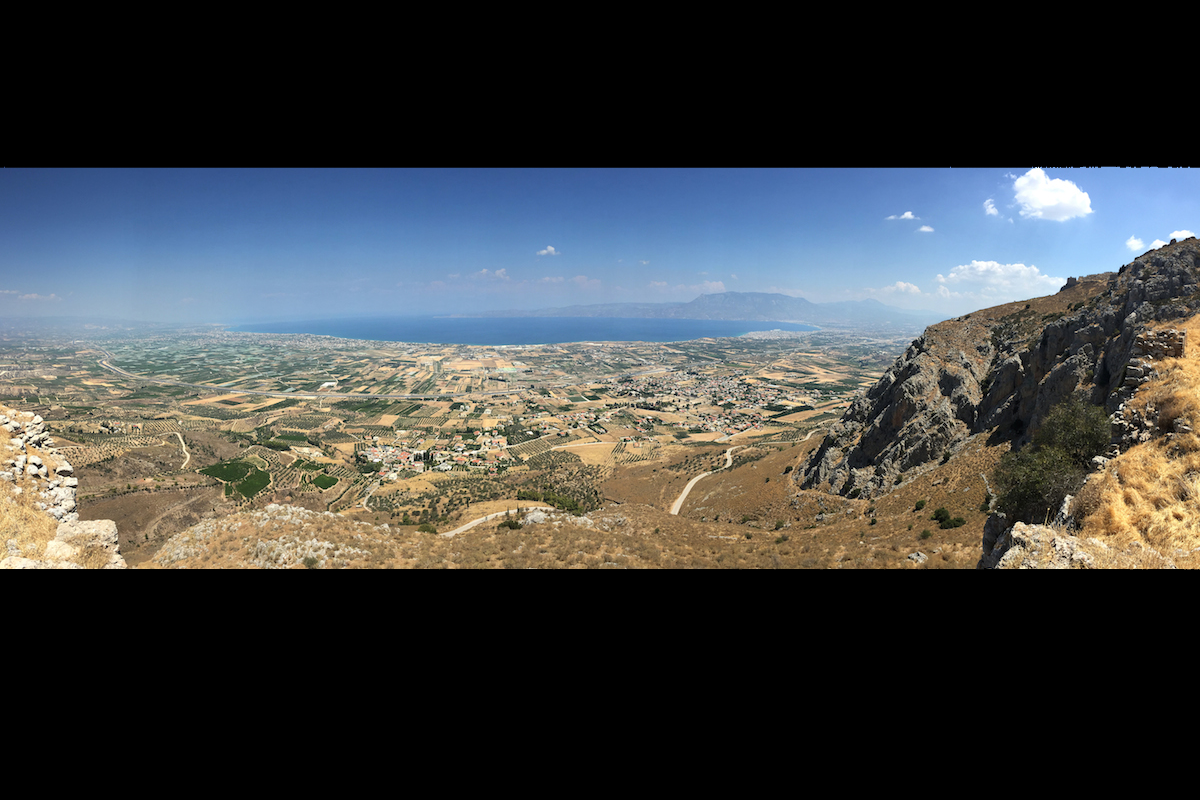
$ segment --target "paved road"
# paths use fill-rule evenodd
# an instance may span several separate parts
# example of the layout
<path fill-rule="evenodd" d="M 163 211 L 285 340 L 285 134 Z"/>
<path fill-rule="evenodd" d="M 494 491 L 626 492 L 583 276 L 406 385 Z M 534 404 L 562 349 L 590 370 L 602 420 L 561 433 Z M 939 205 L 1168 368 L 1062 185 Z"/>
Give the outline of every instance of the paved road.
<path fill-rule="evenodd" d="M 673 515 L 678 515 L 684 501 L 696 483 L 701 479 L 716 472 L 730 467 L 732 462 L 732 452 L 742 446 L 735 446 L 728 449 L 725 454 L 726 458 L 726 465 L 718 470 L 702 473 L 693 478 L 686 486 L 671 508 L 669 513 Z"/>

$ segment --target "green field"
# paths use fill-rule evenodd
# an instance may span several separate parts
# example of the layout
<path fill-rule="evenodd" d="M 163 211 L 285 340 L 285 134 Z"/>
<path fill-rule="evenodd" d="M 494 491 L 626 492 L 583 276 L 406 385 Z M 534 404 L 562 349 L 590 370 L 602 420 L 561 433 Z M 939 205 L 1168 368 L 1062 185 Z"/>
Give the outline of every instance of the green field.
<path fill-rule="evenodd" d="M 339 481 L 336 477 L 324 474 L 316 476 L 313 480 L 313 483 L 321 489 L 327 489 L 335 485 Z"/>
<path fill-rule="evenodd" d="M 237 460 L 227 462 L 223 462 L 198 470 L 202 474 L 209 475 L 223 481 L 230 482 L 242 480 L 254 468 L 250 465 Z"/>
<path fill-rule="evenodd" d="M 270 473 L 256 469 L 253 469 L 249 476 L 244 480 L 236 485 L 237 491 L 247 498 L 251 498 L 268 485 L 270 481 Z"/>

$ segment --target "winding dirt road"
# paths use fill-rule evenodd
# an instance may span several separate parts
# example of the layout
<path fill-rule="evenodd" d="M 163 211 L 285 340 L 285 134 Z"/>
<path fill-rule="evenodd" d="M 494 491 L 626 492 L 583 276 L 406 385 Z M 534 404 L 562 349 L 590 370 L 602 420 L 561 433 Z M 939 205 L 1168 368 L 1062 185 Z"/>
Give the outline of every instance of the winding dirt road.
<path fill-rule="evenodd" d="M 463 525 L 451 531 L 439 534 L 444 537 L 450 537 L 463 532 L 485 521 L 503 517 L 510 513 L 508 510 L 494 513 L 481 517 Z M 534 510 L 555 511 L 553 507 L 537 506 L 522 507 L 520 510 L 521 513 Z"/>
<path fill-rule="evenodd" d="M 720 470 L 729 468 L 732 463 L 732 452 L 742 446 L 738 445 L 727 449 L 725 453 L 726 459 L 726 465 L 720 469 L 702 473 L 694 477 L 685 487 L 680 495 L 672 506 L 669 513 L 673 515 L 678 515 L 684 501 L 694 486 L 699 480 Z"/>
<path fill-rule="evenodd" d="M 176 435 L 179 439 L 185 459 L 179 470 L 185 469 L 190 461 L 190 454 L 187 448 L 181 433 L 175 431 L 174 435 Z"/>

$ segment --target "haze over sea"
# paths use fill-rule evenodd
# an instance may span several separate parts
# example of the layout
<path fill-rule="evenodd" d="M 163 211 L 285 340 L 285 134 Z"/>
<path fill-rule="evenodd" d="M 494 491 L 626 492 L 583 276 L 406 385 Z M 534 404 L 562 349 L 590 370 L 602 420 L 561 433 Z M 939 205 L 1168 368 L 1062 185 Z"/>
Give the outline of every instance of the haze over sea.
<path fill-rule="evenodd" d="M 623 341 L 674 342 L 710 337 L 735 337 L 751 331 L 783 330 L 788 331 L 810 331 L 819 329 L 814 326 L 777 321 L 616 318 L 582 317 L 515 317 L 493 318 L 447 317 L 372 317 L 264 323 L 235 326 L 231 330 L 247 332 L 325 335 L 350 339 L 438 344 L 460 344 L 489 346 L 547 344 L 593 341 Z"/>

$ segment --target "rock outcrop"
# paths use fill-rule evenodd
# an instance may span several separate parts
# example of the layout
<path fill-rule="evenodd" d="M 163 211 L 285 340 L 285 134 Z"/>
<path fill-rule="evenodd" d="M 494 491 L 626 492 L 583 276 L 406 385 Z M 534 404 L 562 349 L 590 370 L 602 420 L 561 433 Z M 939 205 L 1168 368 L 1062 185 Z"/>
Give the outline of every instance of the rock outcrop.
<path fill-rule="evenodd" d="M 1074 301 L 1062 312 L 1040 315 L 1027 304 L 1010 304 L 930 326 L 864 396 L 855 401 L 795 476 L 804 488 L 824 487 L 843 495 L 871 497 L 884 493 L 909 470 L 931 467 L 972 435 L 990 431 L 1020 446 L 1029 440 L 1051 407 L 1075 392 L 1087 392 L 1092 403 L 1104 403 L 1112 415 L 1152 373 L 1156 359 L 1182 353 L 1184 342 L 1181 332 L 1150 332 L 1149 324 L 1193 315 L 1200 307 L 1200 244 L 1193 238 L 1145 254 L 1116 272 L 1090 276 L 1074 281 L 1059 294 Z M 1119 442 L 1122 423 L 1115 420 L 1114 440 Z"/>
<path fill-rule="evenodd" d="M 59 568 L 125 568 L 126 564 L 119 550 L 116 523 L 110 520 L 81 522 L 76 510 L 78 481 L 73 468 L 56 449 L 41 417 L 30 413 L 10 410 L 0 414 L 0 424 L 9 436 L 6 453 L 0 453 L 0 495 L 7 495 L 4 500 L 10 502 L 24 494 L 33 507 L 59 522 L 54 539 L 46 543 L 42 553 L 26 553 L 12 538 L 6 542 L 6 557 L 0 561 L 0 569 Z"/>
<path fill-rule="evenodd" d="M 1171 559 L 1137 541 L 1126 550 L 1118 550 L 1096 538 L 1080 538 L 1060 528 L 1048 526 L 1019 523 L 995 533 L 996 528 L 1004 526 L 1003 515 L 993 514 L 985 527 L 982 557 L 976 568 L 983 569 L 1143 569 L 1173 569 L 1177 567 Z"/>

